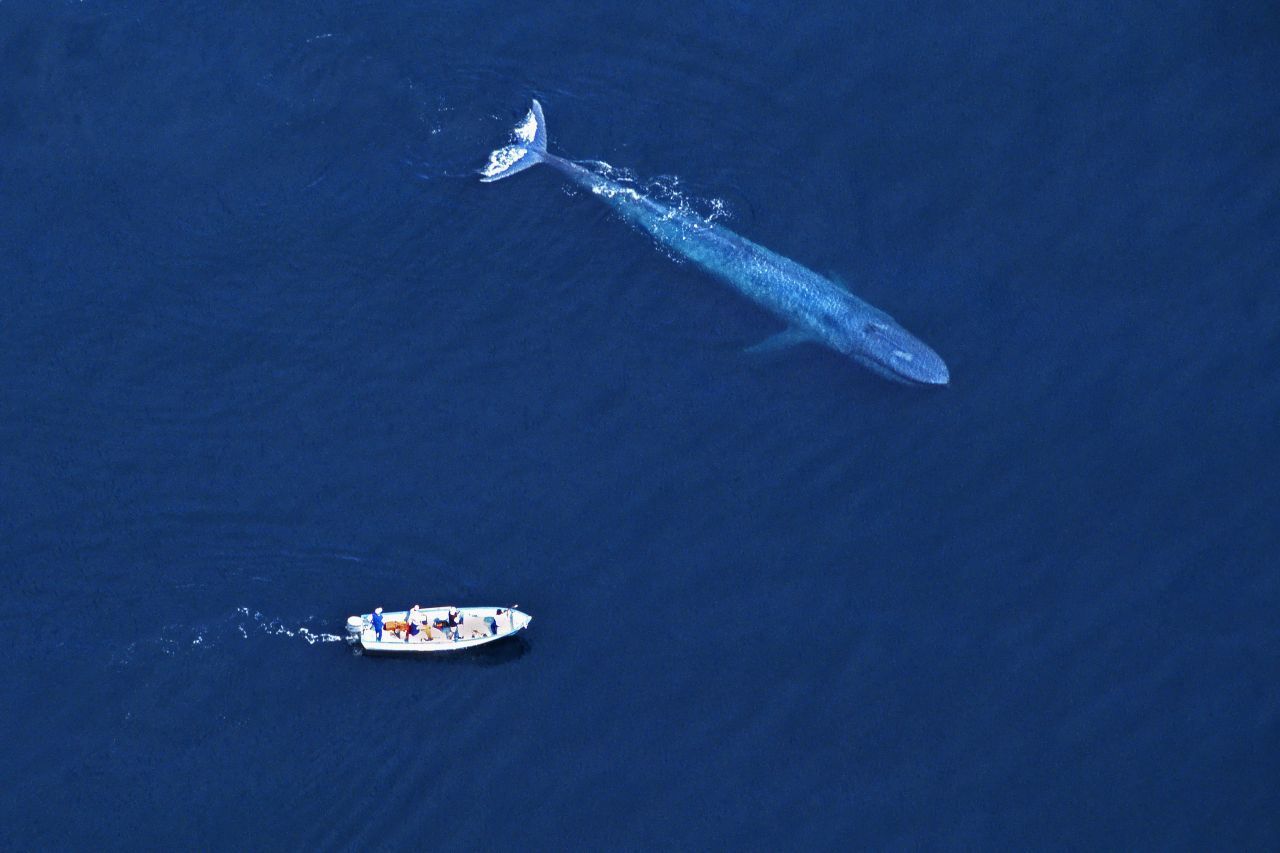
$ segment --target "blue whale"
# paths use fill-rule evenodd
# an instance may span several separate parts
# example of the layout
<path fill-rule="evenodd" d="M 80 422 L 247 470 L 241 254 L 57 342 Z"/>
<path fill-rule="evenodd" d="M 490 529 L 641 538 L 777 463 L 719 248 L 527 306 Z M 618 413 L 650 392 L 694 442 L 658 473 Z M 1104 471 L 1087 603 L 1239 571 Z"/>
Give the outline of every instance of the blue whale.
<path fill-rule="evenodd" d="M 563 173 L 570 181 L 600 198 L 628 221 L 652 235 L 659 243 L 702 267 L 776 315 L 787 327 L 751 350 L 772 350 L 803 342 L 819 343 L 850 357 L 881 376 L 907 384 L 944 385 L 950 381 L 948 367 L 935 352 L 882 311 L 861 300 L 836 283 L 717 224 L 708 222 L 693 213 L 669 208 L 628 187 L 547 151 L 546 124 L 541 106 L 535 99 L 526 118 L 514 129 L 514 143 L 494 151 L 479 177 L 484 183 L 503 179 L 543 162 Z"/>

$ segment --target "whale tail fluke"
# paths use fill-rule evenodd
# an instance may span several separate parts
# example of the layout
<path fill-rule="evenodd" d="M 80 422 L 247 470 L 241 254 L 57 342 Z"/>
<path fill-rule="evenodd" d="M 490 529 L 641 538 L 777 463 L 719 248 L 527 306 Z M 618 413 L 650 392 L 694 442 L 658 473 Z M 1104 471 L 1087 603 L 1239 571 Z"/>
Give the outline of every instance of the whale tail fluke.
<path fill-rule="evenodd" d="M 546 125 L 541 106 L 535 98 L 526 117 L 513 131 L 515 139 L 513 143 L 491 152 L 488 163 L 480 170 L 480 182 L 493 182 L 513 175 L 543 161 L 547 153 Z"/>

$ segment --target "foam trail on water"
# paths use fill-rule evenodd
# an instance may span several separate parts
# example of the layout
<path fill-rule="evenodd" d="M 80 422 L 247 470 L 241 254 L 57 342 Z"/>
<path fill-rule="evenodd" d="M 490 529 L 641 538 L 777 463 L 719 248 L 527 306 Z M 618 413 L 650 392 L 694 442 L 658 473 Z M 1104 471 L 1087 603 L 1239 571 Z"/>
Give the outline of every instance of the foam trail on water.
<path fill-rule="evenodd" d="M 679 176 L 661 175 L 644 181 L 632 170 L 614 166 L 606 161 L 590 159 L 574 161 L 621 187 L 595 190 L 599 195 L 613 195 L 624 193 L 635 199 L 646 197 L 670 209 L 669 218 L 687 219 L 692 229 L 731 219 L 732 215 L 728 202 L 718 197 L 702 197 L 686 191 Z M 665 257 L 679 264 L 687 263 L 687 259 L 655 241 L 655 244 Z M 573 185 L 566 185 L 566 192 L 572 196 L 578 191 Z"/>
<path fill-rule="evenodd" d="M 304 640 L 308 645 L 342 642 L 342 635 L 328 632 L 314 626 L 318 617 L 309 617 L 296 626 L 279 618 L 271 617 L 243 605 L 221 620 L 205 624 L 193 623 L 166 625 L 160 628 L 156 636 L 132 642 L 112 651 L 111 665 L 127 665 L 147 649 L 157 649 L 167 656 L 174 656 L 186 651 L 201 651 L 256 638 L 262 635 Z"/>
<path fill-rule="evenodd" d="M 292 629 L 285 625 L 283 621 L 275 618 L 269 619 L 260 612 L 254 611 L 251 615 L 249 608 L 241 606 L 236 612 L 244 616 L 251 616 L 252 621 L 249 626 L 255 627 L 257 631 L 274 636 L 298 637 L 304 640 L 310 645 L 321 643 L 342 642 L 343 636 L 325 632 L 317 632 L 304 625 Z M 242 637 L 247 639 L 249 634 L 244 623 L 236 625 Z"/>

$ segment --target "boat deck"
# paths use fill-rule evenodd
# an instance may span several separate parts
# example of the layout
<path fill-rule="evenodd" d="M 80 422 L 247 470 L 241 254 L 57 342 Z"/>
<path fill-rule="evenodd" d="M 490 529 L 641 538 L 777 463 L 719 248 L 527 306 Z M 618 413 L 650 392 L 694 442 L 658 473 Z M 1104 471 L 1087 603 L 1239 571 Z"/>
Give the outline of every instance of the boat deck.
<path fill-rule="evenodd" d="M 448 607 L 420 609 L 424 623 L 416 637 L 407 633 L 407 611 L 384 613 L 384 626 L 381 642 L 370 624 L 371 618 L 366 614 L 363 618 L 364 626 L 359 635 L 360 646 L 372 651 L 399 652 L 433 652 L 467 648 L 491 642 L 516 633 L 526 627 L 531 620 L 528 615 L 508 608 L 458 608 L 462 618 L 455 640 L 448 628 L 436 627 L 447 619 Z"/>

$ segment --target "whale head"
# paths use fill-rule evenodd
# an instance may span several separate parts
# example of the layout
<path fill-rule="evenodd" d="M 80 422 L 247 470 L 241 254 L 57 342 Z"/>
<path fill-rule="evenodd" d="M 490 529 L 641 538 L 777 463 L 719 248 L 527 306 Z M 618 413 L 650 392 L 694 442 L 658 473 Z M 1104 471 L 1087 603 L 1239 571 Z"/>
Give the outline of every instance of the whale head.
<path fill-rule="evenodd" d="M 853 332 L 849 354 L 871 370 L 889 379 L 908 384 L 941 386 L 949 383 L 949 371 L 945 363 L 937 353 L 886 315 L 863 319 Z"/>

